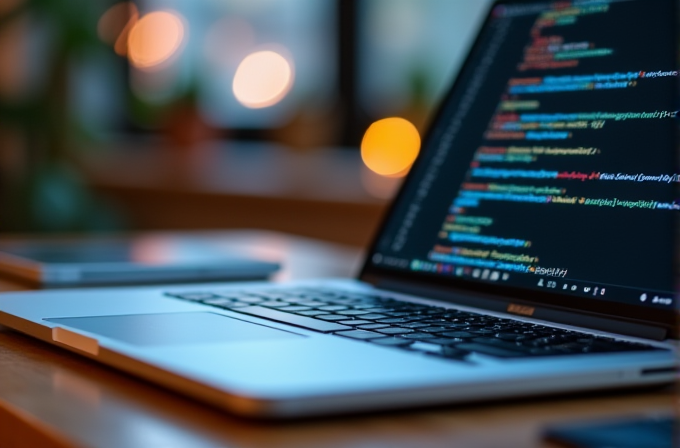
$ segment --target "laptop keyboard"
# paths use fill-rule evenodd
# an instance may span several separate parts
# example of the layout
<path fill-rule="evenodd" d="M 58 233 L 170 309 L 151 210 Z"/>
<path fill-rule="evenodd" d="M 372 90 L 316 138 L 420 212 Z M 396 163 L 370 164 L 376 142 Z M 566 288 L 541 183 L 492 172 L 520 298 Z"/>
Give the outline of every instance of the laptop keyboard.
<path fill-rule="evenodd" d="M 291 290 L 200 292 L 165 293 L 170 297 L 200 303 L 235 312 L 264 318 L 320 332 L 327 333 L 379 345 L 414 351 L 445 358 L 461 360 L 472 353 L 501 358 L 515 358 L 613 352 L 663 350 L 656 347 L 526 322 L 428 305 L 407 302 L 383 296 L 314 289 Z"/>

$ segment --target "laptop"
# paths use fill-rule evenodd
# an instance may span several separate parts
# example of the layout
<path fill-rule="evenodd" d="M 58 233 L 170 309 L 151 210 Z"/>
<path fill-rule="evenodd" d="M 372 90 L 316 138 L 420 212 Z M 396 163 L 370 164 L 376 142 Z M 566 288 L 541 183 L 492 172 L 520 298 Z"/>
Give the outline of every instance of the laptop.
<path fill-rule="evenodd" d="M 279 263 L 256 259 L 239 254 L 226 252 L 215 247 L 215 241 L 188 238 L 182 239 L 164 237 L 159 235 L 124 237 L 91 237 L 83 239 L 54 238 L 48 237 L 5 240 L 0 240 L 0 273 L 30 283 L 50 288 L 101 285 L 105 285 L 224 281 L 265 279 L 279 269 Z"/>
<path fill-rule="evenodd" d="M 325 279 L 276 284 L 260 282 L 179 287 L 109 288 L 0 294 L 0 324 L 240 415 L 263 418 L 290 418 L 582 391 L 661 385 L 673 381 L 677 372 L 673 351 L 676 336 L 673 285 L 673 222 L 678 209 L 674 152 L 676 104 L 675 2 L 668 0 L 579 0 L 554 2 L 500 1 L 493 4 L 461 71 L 425 134 L 422 151 L 380 228 L 357 279 Z"/>

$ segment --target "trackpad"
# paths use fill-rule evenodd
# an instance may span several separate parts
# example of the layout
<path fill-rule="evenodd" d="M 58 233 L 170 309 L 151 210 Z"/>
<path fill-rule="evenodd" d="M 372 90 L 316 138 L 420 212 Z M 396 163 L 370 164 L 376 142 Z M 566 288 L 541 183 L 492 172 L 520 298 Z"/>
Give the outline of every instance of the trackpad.
<path fill-rule="evenodd" d="M 297 334 L 213 313 L 201 312 L 191 312 L 189 313 L 176 313 L 79 317 L 71 318 L 49 318 L 44 320 L 54 323 L 82 330 L 131 344 L 143 346 L 236 342 L 263 340 L 274 340 L 303 337 Z"/>

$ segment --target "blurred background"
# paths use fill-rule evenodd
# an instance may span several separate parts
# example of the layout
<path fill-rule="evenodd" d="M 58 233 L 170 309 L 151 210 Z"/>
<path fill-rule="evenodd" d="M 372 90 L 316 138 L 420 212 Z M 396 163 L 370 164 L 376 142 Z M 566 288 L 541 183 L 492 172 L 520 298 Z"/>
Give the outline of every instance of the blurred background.
<path fill-rule="evenodd" d="M 276 230 L 360 246 L 368 243 L 386 206 L 415 158 L 427 119 L 458 69 L 490 0 L 141 0 L 130 2 L 103 0 L 0 0 L 0 233 L 70 233 L 150 230 L 252 228 Z"/>

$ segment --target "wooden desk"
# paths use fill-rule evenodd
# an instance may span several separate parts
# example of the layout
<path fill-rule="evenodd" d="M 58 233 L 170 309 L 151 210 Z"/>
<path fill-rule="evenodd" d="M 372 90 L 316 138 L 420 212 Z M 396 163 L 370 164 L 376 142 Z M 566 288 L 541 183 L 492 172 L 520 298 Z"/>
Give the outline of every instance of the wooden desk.
<path fill-rule="evenodd" d="M 0 447 L 55 447 L 88 446 L 120 448 L 151 447 L 236 447 L 240 448 L 395 447 L 463 447 L 467 448 L 544 447 L 539 438 L 540 429 L 550 423 L 606 417 L 664 413 L 672 412 L 673 400 L 670 390 L 606 393 L 502 402 L 282 423 L 253 422 L 237 418 L 73 354 L 0 327 Z M 350 275 L 361 255 L 355 250 L 272 233 L 256 232 L 226 232 L 184 236 L 197 239 L 214 238 L 222 247 L 273 257 L 280 255 L 289 266 L 277 278 Z M 18 285 L 5 281 L 0 284 L 0 289 L 16 289 Z"/>

